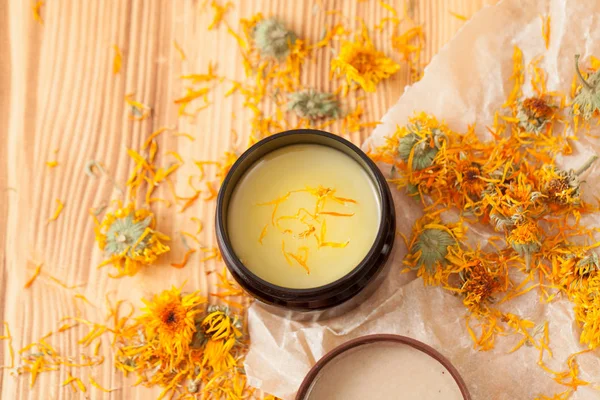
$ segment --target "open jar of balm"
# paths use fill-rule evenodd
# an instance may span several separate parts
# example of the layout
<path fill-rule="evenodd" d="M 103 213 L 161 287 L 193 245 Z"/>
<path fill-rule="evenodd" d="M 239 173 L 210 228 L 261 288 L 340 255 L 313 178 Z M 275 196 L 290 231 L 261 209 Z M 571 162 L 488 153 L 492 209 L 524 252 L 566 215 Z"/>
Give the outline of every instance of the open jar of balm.
<path fill-rule="evenodd" d="M 446 358 L 428 345 L 407 337 L 396 335 L 377 334 L 358 338 L 345 343 L 328 353 L 315 364 L 303 381 L 297 394 L 296 400 L 356 400 L 371 399 L 402 400 L 471 400 L 465 383 L 458 372 Z"/>
<path fill-rule="evenodd" d="M 273 135 L 255 144 L 236 161 L 223 182 L 217 201 L 216 220 L 217 240 L 227 267 L 240 286 L 274 312 L 296 319 L 320 319 L 336 316 L 358 305 L 374 291 L 385 275 L 386 261 L 392 249 L 395 235 L 395 213 L 389 187 L 380 171 L 364 152 L 343 138 L 319 130 L 301 129 Z"/>

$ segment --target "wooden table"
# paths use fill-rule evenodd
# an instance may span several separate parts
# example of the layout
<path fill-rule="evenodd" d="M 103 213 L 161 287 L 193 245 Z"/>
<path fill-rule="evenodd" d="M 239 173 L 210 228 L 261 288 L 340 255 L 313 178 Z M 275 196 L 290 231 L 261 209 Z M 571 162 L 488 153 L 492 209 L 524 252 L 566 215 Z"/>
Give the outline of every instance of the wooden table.
<path fill-rule="evenodd" d="M 213 260 L 205 263 L 192 262 L 182 270 L 171 268 L 169 263 L 180 261 L 184 251 L 179 239 L 172 242 L 172 252 L 157 265 L 132 278 L 110 279 L 105 269 L 95 269 L 103 257 L 94 241 L 93 222 L 87 211 L 119 196 L 107 175 L 93 179 L 84 172 L 90 159 L 105 164 L 108 176 L 124 183 L 133 165 L 125 150 L 140 147 L 150 133 L 165 125 L 194 136 L 195 141 L 165 133 L 158 140 L 161 151 L 176 150 L 188 161 L 193 159 L 212 160 L 233 147 L 244 150 L 234 139 L 245 140 L 249 133 L 249 124 L 242 111 L 242 100 L 234 96 L 224 100 L 219 88 L 210 100 L 214 103 L 193 121 L 179 117 L 173 100 L 185 92 L 179 75 L 205 71 L 210 60 L 216 60 L 220 75 L 241 79 L 243 72 L 237 47 L 224 25 L 207 32 L 212 16 L 211 8 L 197 1 L 49 0 L 41 8 L 42 24 L 34 20 L 30 0 L 12 0 L 0 2 L 0 48 L 4 57 L 0 67 L 0 312 L 0 321 L 8 320 L 16 350 L 57 329 L 60 317 L 76 314 L 78 306 L 89 318 L 102 318 L 104 297 L 107 293 L 139 303 L 141 297 L 187 281 L 187 287 L 213 292 L 216 276 L 204 274 L 219 267 Z M 323 10 L 339 10 L 348 18 L 361 17 L 371 27 L 389 13 L 377 1 L 335 0 L 310 1 L 238 0 L 225 18 L 233 24 L 258 12 L 279 17 L 302 37 L 317 41 L 329 16 Z M 31 390 L 28 375 L 15 378 L 5 368 L 0 376 L 1 399 L 67 399 L 75 398 L 132 399 L 153 398 L 150 389 L 132 387 L 108 360 L 100 366 L 79 373 L 84 381 L 91 375 L 105 387 L 122 388 L 107 395 L 90 386 L 86 395 L 73 393 L 62 385 L 68 370 L 41 374 Z M 410 0 L 406 9 L 413 19 L 423 25 L 426 41 L 423 58 L 428 61 L 465 22 L 451 13 L 469 17 L 490 0 Z M 192 215 L 206 222 L 201 241 L 207 246 L 214 246 L 212 225 L 214 202 L 199 201 L 184 213 L 160 203 L 152 204 L 162 231 L 176 238 L 179 230 L 195 231 Z M 405 67 L 365 100 L 365 121 L 377 121 L 397 99 L 410 81 L 409 68 Z M 303 83 L 323 91 L 334 90 L 328 77 L 331 53 L 327 51 L 303 75 Z M 152 118 L 141 122 L 129 120 L 123 98 L 128 92 L 153 108 Z M 66 354 L 77 354 L 76 339 L 87 333 L 83 326 L 54 336 L 48 341 Z M 116 76 L 112 70 L 115 43 L 123 52 L 123 66 Z M 23 287 L 37 263 L 43 263 L 42 273 L 28 290 Z M 0 342 L 0 364 L 9 364 L 7 341 Z M 369 128 L 348 135 L 353 142 L 359 143 L 369 135 Z M 48 222 L 56 208 L 56 198 L 64 202 L 64 210 L 56 221 Z M 51 280 L 50 275 L 70 284 L 83 284 L 69 291 Z M 182 195 L 189 189 L 184 179 L 177 180 L 175 189 Z M 385 49 L 387 39 L 379 35 L 374 44 Z M 195 170 L 192 162 L 185 162 L 183 176 Z M 84 295 L 94 306 L 74 298 L 75 292 Z M 174 46 L 175 40 L 186 53 L 183 61 Z M 387 1 L 401 11 L 402 0 Z M 58 161 L 58 167 L 48 168 L 46 161 Z M 109 354 L 108 337 L 102 347 Z"/>

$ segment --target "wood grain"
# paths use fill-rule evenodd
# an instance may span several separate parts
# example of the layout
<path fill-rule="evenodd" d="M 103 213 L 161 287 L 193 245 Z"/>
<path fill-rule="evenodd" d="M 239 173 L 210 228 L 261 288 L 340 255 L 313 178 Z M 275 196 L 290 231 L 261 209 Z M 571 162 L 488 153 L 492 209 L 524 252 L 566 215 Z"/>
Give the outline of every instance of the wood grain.
<path fill-rule="evenodd" d="M 187 161 L 178 176 L 197 172 L 191 160 L 213 160 L 236 144 L 233 130 L 241 140 L 249 135 L 248 115 L 243 110 L 241 97 L 222 98 L 226 87 L 217 88 L 211 98 L 212 106 L 202 112 L 195 121 L 178 117 L 173 100 L 184 92 L 179 75 L 205 71 L 209 61 L 217 61 L 219 74 L 240 79 L 243 75 L 238 49 L 223 25 L 214 31 L 206 31 L 213 14 L 196 1 L 48 0 L 42 8 L 43 26 L 34 21 L 29 0 L 0 2 L 0 48 L 4 57 L 0 67 L 0 298 L 0 320 L 8 320 L 17 350 L 58 327 L 59 318 L 75 314 L 78 306 L 89 319 L 103 319 L 103 302 L 106 293 L 138 303 L 141 297 L 187 280 L 187 286 L 208 293 L 215 290 L 215 276 L 205 274 L 219 267 L 213 262 L 199 263 L 193 259 L 182 271 L 167 266 L 182 259 L 183 245 L 174 239 L 170 256 L 162 258 L 160 264 L 131 278 L 108 279 L 106 271 L 94 268 L 103 258 L 94 241 L 93 222 L 87 211 L 120 196 L 107 177 L 91 178 L 83 172 L 89 160 L 101 161 L 117 182 L 124 182 L 133 165 L 124 149 L 139 148 L 151 132 L 165 125 L 195 136 L 195 141 L 166 134 L 159 137 L 159 161 L 167 150 L 177 150 Z M 339 10 L 350 20 L 360 17 L 371 27 L 389 13 L 375 1 L 335 0 L 323 1 L 238 0 L 226 19 L 233 22 L 256 13 L 278 16 L 308 41 L 317 41 L 329 20 L 324 10 Z M 60 383 L 66 379 L 68 369 L 42 374 L 32 389 L 27 376 L 13 377 L 6 368 L 0 376 L 1 399 L 69 399 L 73 398 L 136 399 L 154 398 L 159 391 L 135 387 L 111 366 L 108 337 L 101 347 L 108 360 L 99 367 L 72 371 L 87 384 L 90 375 L 105 387 L 119 389 L 107 395 L 89 386 L 87 395 L 74 394 Z M 464 23 L 450 12 L 471 16 L 489 0 L 413 0 L 408 2 L 407 11 L 424 28 L 426 41 L 423 58 L 428 61 Z M 200 201 L 184 213 L 157 203 L 154 208 L 161 230 L 175 238 L 180 230 L 194 231 L 196 224 L 189 218 L 194 215 L 205 222 L 202 243 L 213 246 L 212 223 L 215 203 Z M 365 100 L 365 120 L 377 121 L 403 92 L 411 77 L 406 66 Z M 323 90 L 334 90 L 329 74 L 330 52 L 324 51 L 303 73 L 304 85 Z M 87 331 L 82 327 L 50 337 L 49 342 L 65 354 L 76 355 L 82 350 L 74 343 Z M 135 98 L 154 108 L 152 119 L 139 122 L 129 120 L 123 99 L 126 93 L 135 93 Z M 114 43 L 124 51 L 123 66 L 118 75 L 112 73 Z M 43 263 L 42 274 L 28 290 L 22 287 L 33 272 L 35 263 Z M 67 290 L 49 280 L 49 274 L 71 284 L 84 284 L 76 290 Z M 186 179 L 175 180 L 176 192 L 182 196 L 191 195 Z M 48 223 L 56 207 L 55 199 L 63 200 L 65 207 L 58 220 Z M 0 364 L 9 364 L 6 342 L 0 342 Z M 367 128 L 348 137 L 358 144 L 370 134 Z M 172 43 L 175 39 L 185 51 L 188 59 L 182 61 Z M 74 293 L 81 293 L 97 306 L 93 307 L 73 298 Z M 385 50 L 389 39 L 376 36 L 375 45 Z M 44 162 L 58 160 L 59 167 L 50 170 Z M 403 1 L 387 1 L 401 11 Z"/>

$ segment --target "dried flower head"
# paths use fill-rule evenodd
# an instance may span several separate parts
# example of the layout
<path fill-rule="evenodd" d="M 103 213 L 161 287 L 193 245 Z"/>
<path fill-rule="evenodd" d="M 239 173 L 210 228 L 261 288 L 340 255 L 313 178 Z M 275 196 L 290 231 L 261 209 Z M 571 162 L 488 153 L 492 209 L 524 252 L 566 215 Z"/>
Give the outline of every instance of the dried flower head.
<path fill-rule="evenodd" d="M 537 97 L 531 97 L 517 103 L 517 117 L 519 120 L 518 125 L 527 132 L 540 133 L 544 131 L 546 126 L 552 118 L 554 114 L 554 108 L 547 103 L 543 98 Z"/>
<path fill-rule="evenodd" d="M 296 34 L 286 28 L 284 24 L 274 18 L 261 19 L 254 27 L 252 33 L 252 37 L 262 57 L 269 58 L 273 58 L 281 60 L 288 56 L 290 50 L 297 40 Z"/>
<path fill-rule="evenodd" d="M 333 94 L 322 92 L 318 92 L 313 89 L 292 93 L 288 95 L 288 110 L 293 111 L 301 118 L 307 118 L 313 120 L 321 118 L 327 118 L 336 119 L 340 117 L 342 113 L 339 102 Z"/>
<path fill-rule="evenodd" d="M 464 269 L 459 273 L 460 283 L 460 293 L 464 296 L 463 301 L 464 305 L 470 310 L 474 312 L 480 312 L 488 304 L 494 302 L 494 295 L 502 291 L 506 283 L 506 275 L 503 269 L 498 266 L 497 263 L 490 263 L 473 253 L 466 253 L 467 257 L 464 257 Z"/>
<path fill-rule="evenodd" d="M 600 271 L 600 259 L 597 253 L 593 252 L 586 255 L 577 262 L 575 266 L 574 273 L 577 276 L 583 278 L 589 276 L 593 273 Z"/>
<path fill-rule="evenodd" d="M 554 247 L 546 251 L 546 255 L 552 266 L 552 282 L 561 288 L 570 296 L 577 291 L 584 290 L 588 285 L 589 281 L 595 277 L 600 271 L 600 258 L 597 253 L 589 251 L 588 248 L 565 241 Z"/>
<path fill-rule="evenodd" d="M 598 157 L 594 155 L 587 160 L 581 167 L 576 170 L 571 169 L 567 171 L 559 169 L 552 165 L 544 165 L 538 171 L 542 188 L 544 194 L 551 202 L 564 205 L 570 204 L 577 205 L 580 203 L 580 181 L 579 176 L 591 167 Z"/>
<path fill-rule="evenodd" d="M 241 324 L 238 318 L 231 315 L 228 308 L 216 307 L 218 308 L 212 308 L 202 322 L 202 327 L 208 340 L 205 347 L 203 356 L 202 365 L 208 365 L 216 372 L 218 372 L 229 369 L 236 365 L 235 359 L 232 353 L 234 347 L 242 335 L 241 330 Z"/>
<path fill-rule="evenodd" d="M 355 83 L 362 87 L 366 92 L 375 92 L 377 83 L 388 78 L 399 70 L 401 66 L 377 50 L 368 38 L 364 38 L 362 41 L 354 42 L 347 41 L 343 42 L 338 56 L 331 61 L 331 69 L 338 77 L 345 76 L 346 80 L 348 84 Z"/>
<path fill-rule="evenodd" d="M 529 218 L 535 217 L 541 214 L 544 209 L 544 205 L 541 201 L 543 194 L 539 192 L 531 181 L 528 176 L 518 172 L 516 179 L 511 180 L 499 185 L 493 185 L 490 189 L 483 192 L 484 195 L 482 203 L 490 207 L 489 215 L 491 223 L 497 231 L 505 231 L 514 227 L 524 222 Z"/>
<path fill-rule="evenodd" d="M 469 160 L 462 160 L 456 164 L 456 178 L 455 185 L 456 189 L 461 191 L 473 200 L 478 200 L 485 189 L 486 189 L 487 185 L 486 181 L 482 177 L 483 173 L 482 173 L 480 164 L 470 162 Z"/>
<path fill-rule="evenodd" d="M 222 393 L 237 394 L 233 398 L 245 398 L 251 389 L 247 387 L 241 363 L 247 346 L 243 341 L 241 319 L 230 312 L 228 307 L 216 306 L 205 307 L 206 299 L 196 292 L 188 294 L 182 293 L 180 289 L 175 287 L 154 296 L 151 300 L 143 300 L 146 305 L 141 316 L 135 319 L 134 325 L 124 325 L 116 331 L 117 354 L 114 366 L 126 373 L 134 372 L 146 386 L 157 385 L 164 389 L 159 398 L 166 398 L 198 392 L 203 398 L 221 398 Z"/>
<path fill-rule="evenodd" d="M 118 270 L 118 274 L 114 277 L 119 277 L 127 275 L 133 275 L 144 265 L 150 265 L 156 260 L 158 256 L 169 251 L 169 247 L 161 242 L 170 239 L 154 229 L 155 221 L 154 216 L 148 209 L 136 209 L 132 203 L 127 206 L 118 208 L 114 213 L 107 213 L 101 223 L 97 222 L 95 229 L 96 239 L 101 250 L 105 252 L 108 258 L 99 266 L 104 266 L 112 263 Z"/>
<path fill-rule="evenodd" d="M 577 75 L 582 84 L 581 88 L 573 101 L 573 106 L 572 111 L 574 115 L 583 115 L 584 120 L 589 120 L 591 117 L 600 113 L 600 69 L 586 79 L 581 72 L 579 66 L 579 62 L 580 54 L 575 54 L 575 67 Z"/>
<path fill-rule="evenodd" d="M 409 124 L 405 127 L 405 131 L 403 135 L 399 140 L 398 147 L 398 156 L 406 163 L 410 163 L 413 170 L 420 170 L 431 166 L 441 146 L 443 140 L 445 136 L 441 129 L 437 126 L 428 124 L 424 125 L 417 122 L 413 124 Z"/>
<path fill-rule="evenodd" d="M 433 227 L 431 228 L 425 228 L 418 236 L 410 250 L 412 254 L 418 255 L 415 268 L 425 267 L 426 271 L 430 274 L 434 274 L 436 267 L 441 264 L 445 264 L 449 246 L 453 246 L 457 244 L 456 239 L 446 230 Z"/>
<path fill-rule="evenodd" d="M 538 226 L 534 221 L 529 220 L 515 226 L 510 232 L 507 238 L 507 241 L 518 254 L 525 259 L 527 268 L 528 270 L 530 268 L 531 260 L 533 255 L 540 250 L 541 246 L 542 234 Z"/>
<path fill-rule="evenodd" d="M 143 314 L 138 319 L 144 328 L 145 340 L 152 345 L 157 357 L 165 356 L 168 361 L 166 367 L 171 368 L 176 366 L 189 355 L 192 341 L 196 328 L 196 317 L 204 311 L 203 304 L 207 301 L 196 292 L 189 294 L 183 295 L 179 288 L 174 287 L 170 290 L 166 290 L 155 296 L 149 301 L 143 300 L 146 306 L 143 310 Z"/>
<path fill-rule="evenodd" d="M 600 347 L 600 274 L 597 274 L 588 281 L 588 286 L 575 293 L 573 296 L 575 316 L 581 327 L 580 343 L 587 344 L 590 349 Z"/>
<path fill-rule="evenodd" d="M 232 314 L 230 309 L 226 306 L 210 305 L 207 310 L 207 316 L 203 319 L 202 324 L 206 336 L 211 340 L 227 340 L 231 338 L 238 339 L 241 335 L 242 325 L 240 319 L 236 316 Z"/>

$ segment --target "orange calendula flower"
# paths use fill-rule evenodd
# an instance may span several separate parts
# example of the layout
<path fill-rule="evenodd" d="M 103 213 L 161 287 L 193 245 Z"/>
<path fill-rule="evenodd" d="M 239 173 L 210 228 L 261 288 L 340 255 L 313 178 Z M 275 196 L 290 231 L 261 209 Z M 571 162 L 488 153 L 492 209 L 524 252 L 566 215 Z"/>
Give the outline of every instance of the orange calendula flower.
<path fill-rule="evenodd" d="M 138 382 L 142 382 L 147 386 L 159 385 L 163 390 L 159 399 L 169 395 L 198 393 L 203 398 L 220 398 L 212 395 L 230 391 L 241 394 L 238 398 L 247 398 L 242 395 L 250 390 L 247 386 L 240 370 L 242 357 L 247 347 L 242 341 L 242 321 L 236 316 L 232 315 L 227 307 L 217 306 L 205 307 L 206 299 L 197 292 L 185 294 L 181 292 L 181 288 L 174 287 L 144 301 L 146 305 L 141 316 L 137 318 L 135 323 L 118 331 L 116 339 L 118 350 L 114 365 L 124 373 L 135 372 L 138 376 Z"/>
<path fill-rule="evenodd" d="M 445 257 L 449 262 L 459 269 L 458 274 L 460 282 L 459 293 L 463 295 L 463 303 L 471 312 L 480 315 L 488 311 L 489 304 L 493 303 L 495 295 L 506 290 L 508 283 L 508 269 L 506 263 L 494 253 L 486 253 L 478 251 L 473 251 L 455 247 L 449 249 L 449 254 Z"/>
<path fill-rule="evenodd" d="M 345 76 L 346 80 L 348 84 L 355 83 L 362 87 L 366 92 L 375 92 L 376 86 L 380 81 L 388 78 L 400 69 L 400 65 L 395 62 L 376 49 L 368 37 L 364 37 L 363 40 L 354 42 L 346 41 L 342 43 L 341 49 L 339 54 L 331 63 L 332 74 L 334 73 L 339 77 Z"/>
<path fill-rule="evenodd" d="M 519 120 L 518 125 L 527 132 L 539 133 L 544 131 L 547 125 L 554 116 L 554 108 L 545 99 L 538 97 L 531 97 L 517 103 L 517 113 L 516 118 Z"/>
<path fill-rule="evenodd" d="M 579 66 L 579 60 L 580 56 L 578 53 L 575 57 L 575 67 L 577 75 L 581 83 L 581 87 L 573 101 L 573 115 L 582 115 L 585 120 L 589 120 L 593 116 L 598 116 L 600 113 L 600 72 L 598 71 L 587 77 L 587 80 L 581 72 Z"/>
<path fill-rule="evenodd" d="M 579 176 L 589 169 L 598 157 L 594 155 L 587 160 L 583 165 L 576 170 L 561 170 L 552 165 L 543 165 L 536 173 L 540 180 L 541 187 L 544 194 L 550 202 L 561 205 L 579 205 L 581 201 L 580 196 L 580 181 Z"/>
<path fill-rule="evenodd" d="M 497 231 L 504 231 L 513 228 L 527 220 L 527 218 L 536 216 L 541 214 L 544 206 L 541 200 L 543 196 L 542 192 L 537 191 L 533 183 L 528 176 L 519 172 L 514 179 L 508 180 L 500 185 L 492 185 L 491 189 L 485 191 L 483 196 L 482 205 L 489 210 L 489 217 L 492 224 Z"/>
<path fill-rule="evenodd" d="M 143 300 L 146 306 L 143 310 L 144 314 L 139 317 L 139 322 L 144 326 L 145 336 L 156 352 L 161 352 L 168 356 L 168 368 L 172 368 L 189 355 L 190 348 L 196 329 L 196 316 L 204 311 L 201 306 L 207 300 L 196 292 L 183 295 L 179 288 L 174 287 L 170 290 L 166 290 L 155 296 L 149 301 Z"/>
<path fill-rule="evenodd" d="M 229 315 L 229 310 L 225 307 L 214 306 L 209 308 L 209 313 L 204 319 L 201 326 L 204 330 L 204 334 L 207 341 L 204 350 L 202 364 L 210 366 L 215 372 L 218 372 L 229 369 L 236 365 L 236 361 L 233 355 L 233 349 L 239 339 L 242 335 L 241 330 L 242 328 L 239 320 Z"/>
<path fill-rule="evenodd" d="M 456 272 L 453 268 L 449 268 L 449 261 L 447 257 L 452 250 L 457 250 L 459 246 L 459 241 L 464 237 L 464 228 L 461 223 L 451 224 L 443 224 L 440 219 L 438 214 L 427 215 L 416 221 L 413 227 L 413 235 L 409 244 L 409 253 L 406 257 L 405 264 L 410 268 L 418 271 L 418 275 L 421 276 L 426 284 L 437 284 L 446 283 L 451 273 Z"/>
<path fill-rule="evenodd" d="M 597 271 L 592 279 L 590 279 L 588 286 L 578 292 L 572 297 L 575 304 L 575 317 L 582 329 L 580 339 L 581 343 L 587 344 L 590 349 L 594 349 L 600 347 L 600 294 L 600 275 Z"/>
<path fill-rule="evenodd" d="M 169 251 L 169 247 L 161 242 L 170 240 L 168 236 L 162 234 L 154 229 L 155 221 L 154 215 L 148 209 L 136 209 L 132 203 L 127 206 L 118 208 L 114 213 L 107 213 L 102 221 L 95 226 L 96 238 L 100 249 L 104 251 L 108 258 L 98 266 L 101 267 L 112 263 L 118 269 L 118 273 L 115 277 L 121 277 L 127 275 L 134 275 L 142 266 L 152 264 L 158 256 Z"/>
<path fill-rule="evenodd" d="M 507 238 L 507 241 L 517 253 L 525 259 L 527 269 L 529 269 L 532 257 L 541 247 L 542 233 L 538 226 L 534 221 L 529 220 L 522 223 L 517 224 L 510 232 Z"/>

